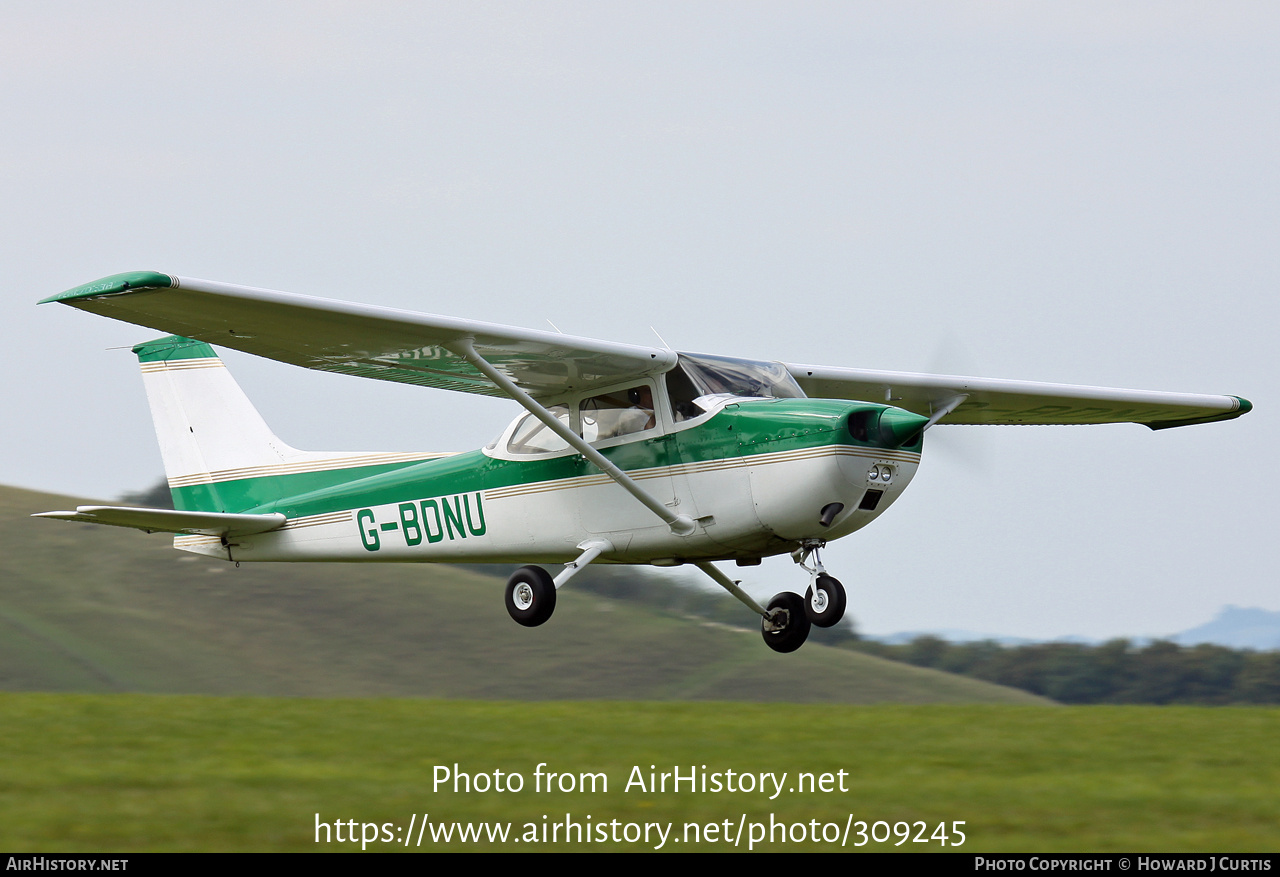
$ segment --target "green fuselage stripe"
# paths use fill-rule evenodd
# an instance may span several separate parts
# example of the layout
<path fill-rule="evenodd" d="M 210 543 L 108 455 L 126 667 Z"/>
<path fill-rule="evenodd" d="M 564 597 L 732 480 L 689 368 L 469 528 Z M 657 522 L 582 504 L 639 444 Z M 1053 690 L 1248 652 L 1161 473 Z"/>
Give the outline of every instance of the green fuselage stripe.
<path fill-rule="evenodd" d="M 175 504 L 179 509 L 259 513 L 279 512 L 294 518 L 356 508 L 405 502 L 426 497 L 453 495 L 600 474 L 600 470 L 576 454 L 512 461 L 495 459 L 478 450 L 435 460 L 240 479 L 173 489 Z M 882 406 L 827 400 L 781 400 L 730 405 L 702 425 L 663 436 L 602 449 L 602 453 L 625 472 L 837 445 L 875 449 L 882 445 L 854 440 L 845 425 L 849 412 Z M 918 453 L 920 440 L 899 449 Z"/>

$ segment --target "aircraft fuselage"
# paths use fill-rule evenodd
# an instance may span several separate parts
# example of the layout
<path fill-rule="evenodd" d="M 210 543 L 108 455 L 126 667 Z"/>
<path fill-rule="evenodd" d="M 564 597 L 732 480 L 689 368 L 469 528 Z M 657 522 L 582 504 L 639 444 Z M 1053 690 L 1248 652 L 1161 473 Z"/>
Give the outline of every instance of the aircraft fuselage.
<path fill-rule="evenodd" d="M 698 522 L 693 535 L 679 537 L 582 456 L 569 452 L 526 459 L 505 459 L 488 449 L 417 462 L 372 466 L 367 474 L 350 468 L 270 476 L 270 486 L 250 477 L 188 488 L 193 506 L 212 490 L 225 497 L 275 495 L 247 512 L 283 513 L 289 521 L 281 530 L 235 539 L 229 546 L 211 537 L 178 536 L 176 547 L 226 559 L 250 561 L 568 562 L 579 554 L 579 543 L 594 537 L 612 545 L 599 561 L 632 563 L 754 558 L 790 552 L 803 540 L 839 538 L 867 525 L 895 500 L 914 475 L 920 459 L 920 438 L 898 448 L 892 428 L 895 417 L 910 426 L 920 418 L 889 406 L 812 398 L 732 401 L 697 424 L 601 449 L 604 455 L 665 504 Z M 826 527 L 820 521 L 822 510 L 834 502 L 842 506 Z M 183 489 L 174 492 L 181 506 Z"/>

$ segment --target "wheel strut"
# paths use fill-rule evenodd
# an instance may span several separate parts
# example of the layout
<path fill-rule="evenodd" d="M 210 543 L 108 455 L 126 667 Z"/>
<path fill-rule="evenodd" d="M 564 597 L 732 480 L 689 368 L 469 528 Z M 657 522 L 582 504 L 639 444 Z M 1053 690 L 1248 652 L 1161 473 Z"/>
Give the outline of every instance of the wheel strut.
<path fill-rule="evenodd" d="M 696 566 L 754 612 L 760 615 L 762 635 L 767 645 L 775 651 L 786 653 L 797 650 L 808 637 L 811 624 L 807 607 L 808 600 L 793 592 L 782 592 L 773 597 L 767 609 L 763 607 L 739 587 L 739 583 L 734 581 L 709 562 L 696 562 Z"/>
<path fill-rule="evenodd" d="M 810 585 L 805 596 L 805 609 L 810 622 L 820 627 L 832 627 L 844 617 L 847 599 L 843 585 L 836 579 L 828 574 L 819 556 L 819 551 L 826 543 L 821 540 L 806 540 L 792 555 L 794 561 L 810 574 Z"/>
<path fill-rule="evenodd" d="M 731 579 L 718 568 L 709 562 L 695 562 L 696 566 L 717 583 L 754 612 L 766 619 L 770 618 L 771 612 L 763 607 L 748 594 L 739 587 L 739 583 Z"/>

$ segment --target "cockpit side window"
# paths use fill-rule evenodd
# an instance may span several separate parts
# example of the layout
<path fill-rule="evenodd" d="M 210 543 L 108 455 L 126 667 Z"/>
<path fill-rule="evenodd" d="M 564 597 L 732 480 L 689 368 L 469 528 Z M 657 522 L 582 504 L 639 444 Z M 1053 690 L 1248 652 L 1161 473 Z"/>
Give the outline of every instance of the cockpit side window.
<path fill-rule="evenodd" d="M 677 423 L 697 417 L 706 412 L 695 401 L 700 394 L 681 366 L 677 366 L 666 373 L 666 380 L 667 392 L 670 399 L 673 419 Z"/>
<path fill-rule="evenodd" d="M 673 416 L 677 422 L 698 417 L 709 409 L 700 402 L 704 397 L 729 396 L 753 399 L 788 398 L 804 398 L 805 394 L 782 363 L 745 360 L 715 356 L 680 354 L 677 366 L 666 373 L 667 389 L 671 400 Z"/>
<path fill-rule="evenodd" d="M 654 428 L 656 423 L 652 388 L 644 384 L 583 399 L 579 406 L 582 436 L 588 443 L 631 434 Z"/>

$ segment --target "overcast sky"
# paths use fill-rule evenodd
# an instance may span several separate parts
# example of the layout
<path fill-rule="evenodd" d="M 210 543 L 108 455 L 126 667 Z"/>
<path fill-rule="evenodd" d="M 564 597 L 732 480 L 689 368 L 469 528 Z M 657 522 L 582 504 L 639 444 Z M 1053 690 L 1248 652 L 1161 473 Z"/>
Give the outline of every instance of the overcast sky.
<path fill-rule="evenodd" d="M 1020 3 L 33 3 L 0 4 L 0 184 L 6 426 L 0 483 L 109 500 L 163 476 L 131 344 L 156 333 L 36 300 L 112 272 L 145 269 L 465 317 L 653 345 L 652 325 L 675 348 L 801 362 L 1246 396 L 1258 409 L 1243 420 L 1153 433 L 1142 427 L 941 427 L 930 432 L 921 469 L 906 495 L 875 524 L 829 548 L 825 562 L 850 590 L 850 611 L 867 632 L 953 628 L 1035 637 L 1167 634 L 1207 621 L 1224 603 L 1280 610 L 1273 551 L 1276 529 L 1277 289 L 1280 284 L 1280 7 L 1266 2 Z M 228 353 L 226 361 L 282 439 L 307 449 L 464 450 L 482 445 L 520 411 L 513 403 L 316 373 Z M 784 559 L 742 572 L 758 594 L 805 587 L 800 571 Z"/>

